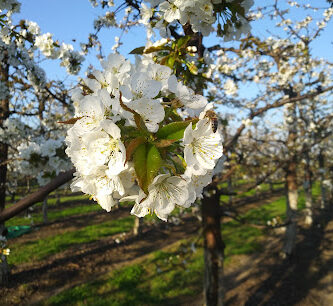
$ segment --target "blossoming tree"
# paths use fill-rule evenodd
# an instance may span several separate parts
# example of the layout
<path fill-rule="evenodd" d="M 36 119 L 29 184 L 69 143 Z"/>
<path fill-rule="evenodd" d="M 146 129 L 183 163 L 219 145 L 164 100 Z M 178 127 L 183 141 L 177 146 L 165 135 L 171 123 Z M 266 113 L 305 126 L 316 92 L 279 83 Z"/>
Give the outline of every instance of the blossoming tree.
<path fill-rule="evenodd" d="M 215 167 L 223 153 L 222 139 L 213 104 L 207 100 L 221 101 L 226 105 L 233 105 L 245 110 L 246 116 L 233 135 L 224 144 L 225 155 L 232 151 L 241 135 L 255 118 L 262 116 L 270 110 L 284 106 L 292 111 L 297 102 L 313 98 L 331 90 L 331 79 L 318 72 L 324 63 L 313 60 L 309 54 L 309 45 L 320 33 L 332 15 L 332 10 L 325 10 L 324 19 L 312 36 L 303 37 L 303 31 L 310 22 L 309 17 L 293 26 L 285 17 L 286 13 L 278 8 L 276 2 L 250 14 L 251 18 L 261 18 L 263 10 L 273 9 L 271 18 L 279 18 L 281 26 L 286 28 L 289 39 L 279 38 L 260 39 L 250 35 L 242 39 L 242 34 L 250 32 L 248 12 L 254 1 L 229 0 L 193 1 L 168 0 L 126 1 L 110 12 L 113 2 L 93 0 L 93 5 L 107 9 L 106 15 L 97 18 L 94 24 L 96 32 L 88 36 L 88 42 L 81 45 L 85 54 L 94 46 L 101 50 L 98 34 L 103 27 L 116 26 L 126 31 L 138 23 L 143 24 L 147 31 L 147 45 L 133 49 L 131 53 L 137 55 L 134 64 L 119 54 L 111 54 L 106 58 L 100 53 L 102 70 L 91 69 L 86 77 L 70 92 L 75 111 L 72 118 L 63 118 L 61 126 L 70 125 L 66 139 L 66 152 L 75 166 L 75 176 L 71 186 L 74 191 L 79 190 L 92 196 L 105 211 L 110 211 L 117 201 L 134 201 L 131 213 L 140 218 L 152 212 L 165 221 L 177 205 L 181 207 L 188 207 L 199 197 L 203 198 L 202 207 L 205 253 L 205 298 L 207 305 L 221 305 L 223 296 L 222 287 L 223 243 L 221 235 L 220 193 L 217 179 L 211 185 Z M 27 81 L 21 82 L 21 76 L 14 81 L 25 86 L 30 82 L 34 93 L 48 96 L 61 101 L 46 83 L 43 73 L 33 60 L 33 52 L 37 47 L 48 58 L 59 58 L 71 73 L 76 73 L 82 60 L 82 56 L 67 45 L 60 45 L 52 40 L 51 34 L 40 35 L 37 24 L 25 22 L 16 27 L 11 26 L 10 13 L 20 5 L 15 1 L 1 1 L 4 10 L 10 11 L 2 21 L 2 47 L 5 51 L 0 76 L 6 93 L 3 97 L 3 119 L 0 123 L 2 128 L 9 115 L 10 107 L 9 85 L 9 70 L 25 67 Z M 21 156 L 30 161 L 26 168 L 40 169 L 31 162 L 35 152 L 34 147 L 40 151 L 39 159 L 55 164 L 58 170 L 62 161 L 55 157 L 57 140 L 53 139 L 42 144 L 38 139 L 20 147 Z M 260 84 L 261 91 L 256 98 L 250 101 L 237 95 L 239 83 L 254 82 Z M 215 32 L 226 41 L 241 39 L 237 46 L 227 47 L 218 45 L 210 47 L 204 45 L 204 37 Z M 295 205 L 295 171 L 290 170 L 291 176 L 287 178 L 290 199 Z M 1 161 L 7 161 L 8 145 L 2 140 L 0 153 Z M 70 172 L 65 178 L 44 189 L 43 194 L 72 177 Z M 290 143 L 296 140 L 292 121 L 289 129 Z M 127 7 L 122 20 L 117 19 L 118 11 Z M 22 208 L 32 204 L 37 196 L 23 202 Z M 117 50 L 122 43 L 118 37 L 112 50 Z M 6 167 L 1 166 L 3 173 L 6 178 Z M 1 195 L 5 194 L 4 183 Z M 16 58 L 22 59 L 17 64 Z M 310 80 L 304 80 L 310 75 Z"/>

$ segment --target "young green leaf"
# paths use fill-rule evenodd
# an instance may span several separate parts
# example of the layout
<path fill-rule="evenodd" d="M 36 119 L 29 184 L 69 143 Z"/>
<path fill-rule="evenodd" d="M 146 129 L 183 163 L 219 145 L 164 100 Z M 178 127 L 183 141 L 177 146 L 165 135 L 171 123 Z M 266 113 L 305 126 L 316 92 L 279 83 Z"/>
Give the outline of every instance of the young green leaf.
<path fill-rule="evenodd" d="M 139 47 L 132 50 L 129 54 L 137 54 L 142 55 L 145 48 L 144 46 L 140 47 Z"/>
<path fill-rule="evenodd" d="M 199 120 L 197 119 L 192 119 L 194 120 L 181 121 L 177 122 L 173 122 L 166 125 L 159 129 L 159 130 L 156 134 L 157 137 L 161 139 L 173 139 L 177 140 L 183 138 L 181 137 L 183 136 L 179 137 L 181 134 L 181 130 L 183 134 L 185 129 L 191 122 L 195 122 L 195 123 Z M 177 135 L 178 138 L 172 138 L 171 135 Z"/>
<path fill-rule="evenodd" d="M 147 144 L 143 143 L 138 146 L 133 155 L 134 165 L 134 167 L 138 181 L 138 183 L 142 190 L 144 190 L 147 194 L 147 183 L 146 185 L 147 177 Z"/>
<path fill-rule="evenodd" d="M 160 168 L 162 163 L 162 159 L 160 154 L 158 150 L 155 145 L 148 144 L 147 161 L 147 189 L 149 185 L 153 180 L 157 174 Z"/>
<path fill-rule="evenodd" d="M 133 155 L 134 166 L 138 180 L 139 185 L 146 194 L 148 193 L 148 187 L 151 183 L 161 167 L 162 161 L 161 155 L 155 145 L 143 143 L 138 146 Z"/>

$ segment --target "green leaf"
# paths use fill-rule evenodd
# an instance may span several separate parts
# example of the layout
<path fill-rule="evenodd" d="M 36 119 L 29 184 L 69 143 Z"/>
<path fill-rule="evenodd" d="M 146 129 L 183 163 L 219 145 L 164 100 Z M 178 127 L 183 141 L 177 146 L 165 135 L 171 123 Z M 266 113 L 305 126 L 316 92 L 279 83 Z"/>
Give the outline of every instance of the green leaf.
<path fill-rule="evenodd" d="M 143 54 L 145 47 L 143 46 L 141 47 L 139 47 L 132 50 L 129 54 L 141 54 L 139 55 Z"/>
<path fill-rule="evenodd" d="M 155 145 L 149 144 L 144 143 L 139 145 L 135 151 L 133 157 L 134 162 L 134 166 L 136 173 L 139 185 L 146 194 L 148 193 L 148 187 L 151 183 L 155 177 L 157 175 L 162 163 L 162 159 L 160 154 L 158 150 Z"/>
<path fill-rule="evenodd" d="M 190 62 L 186 62 L 186 64 L 189 70 L 193 75 L 197 75 L 198 73 L 198 68 L 194 63 Z"/>
<path fill-rule="evenodd" d="M 175 61 L 175 57 L 171 55 L 170 55 L 168 59 L 166 64 L 169 68 L 173 69 Z"/>
<path fill-rule="evenodd" d="M 169 140 L 171 140 L 176 141 L 181 139 L 185 136 L 184 135 L 185 128 L 182 129 L 174 133 L 169 134 L 166 138 Z"/>
<path fill-rule="evenodd" d="M 191 36 L 187 35 L 188 36 L 184 36 L 178 39 L 177 44 L 177 48 L 180 49 L 187 46 L 188 41 L 190 40 Z"/>
<path fill-rule="evenodd" d="M 146 192 L 147 192 L 147 187 L 146 183 L 147 179 L 147 146 L 146 144 L 142 144 L 137 147 L 137 148 L 134 153 L 133 158 L 134 162 L 134 166 L 139 186 Z"/>
<path fill-rule="evenodd" d="M 156 135 L 158 138 L 163 139 L 173 139 L 178 140 L 184 137 L 183 136 L 184 131 L 188 125 L 192 122 L 196 123 L 199 119 L 192 119 L 194 120 L 181 121 L 177 122 L 173 122 L 164 126 L 160 128 Z M 176 137 L 177 138 L 172 138 L 172 137 Z"/>
<path fill-rule="evenodd" d="M 166 50 L 170 50 L 170 47 L 163 45 L 159 46 L 152 46 L 146 49 L 145 49 L 143 53 L 146 54 L 147 54 L 159 51 Z"/>
<path fill-rule="evenodd" d="M 162 163 L 162 159 L 160 154 L 158 150 L 155 145 L 148 144 L 147 165 L 147 188 L 153 180 L 157 174 L 160 168 Z"/>

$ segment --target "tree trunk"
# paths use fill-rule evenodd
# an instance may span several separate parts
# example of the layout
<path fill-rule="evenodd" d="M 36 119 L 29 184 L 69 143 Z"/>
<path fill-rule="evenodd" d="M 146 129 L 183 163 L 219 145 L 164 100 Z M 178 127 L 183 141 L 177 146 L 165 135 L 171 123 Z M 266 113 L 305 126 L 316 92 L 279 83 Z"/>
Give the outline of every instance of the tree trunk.
<path fill-rule="evenodd" d="M 46 224 L 48 223 L 48 211 L 47 207 L 48 209 L 47 205 L 48 197 L 46 196 L 43 201 L 42 209 L 43 215 L 43 223 Z"/>
<path fill-rule="evenodd" d="M 204 197 L 202 201 L 202 215 L 204 242 L 204 261 L 205 265 L 204 280 L 204 293 L 205 305 L 210 306 L 223 305 L 223 299 L 224 295 L 223 286 L 223 271 L 224 249 L 224 244 L 222 240 L 220 215 L 219 196 L 216 187 L 209 191 L 210 195 L 205 194 L 207 191 L 204 192 Z"/>
<path fill-rule="evenodd" d="M 56 205 L 59 205 L 61 202 L 61 194 L 59 190 L 56 190 L 55 194 L 56 192 Z"/>
<path fill-rule="evenodd" d="M 283 249 L 284 254 L 288 257 L 293 253 L 295 246 L 297 230 L 297 224 L 295 219 L 296 217 L 297 211 L 298 195 L 297 186 L 296 165 L 296 161 L 294 157 L 289 163 L 287 168 L 286 179 L 287 202 L 286 200 L 287 207 L 286 216 L 287 227 L 285 237 L 285 241 Z"/>
<path fill-rule="evenodd" d="M 323 209 L 328 208 L 328 204 L 327 193 L 326 187 L 324 182 L 325 180 L 325 172 L 326 174 L 325 166 L 324 155 L 322 149 L 321 149 L 318 156 L 319 170 L 320 183 L 321 193 L 321 208 Z"/>
<path fill-rule="evenodd" d="M 230 191 L 231 193 L 232 189 L 232 180 L 231 175 L 228 179 L 227 184 L 228 182 L 228 191 Z M 233 200 L 233 197 L 231 196 L 229 196 L 229 205 L 231 205 Z"/>
<path fill-rule="evenodd" d="M 6 187 L 7 170 L 8 148 L 8 144 L 0 141 L 0 213 L 5 209 Z M 6 50 L 0 50 L 4 55 L 3 60 L 0 64 L 0 82 L 8 88 L 9 72 L 8 58 Z M 0 129 L 3 128 L 4 122 L 9 116 L 9 94 L 0 100 Z M 6 260 L 6 256 L 2 256 L 2 259 L 0 263 L 0 284 L 5 284 L 8 280 L 9 270 L 8 265 Z M 5 230 L 5 224 L 0 222 L 0 234 Z"/>
<path fill-rule="evenodd" d="M 143 220 L 144 222 L 143 218 L 136 217 L 135 220 L 133 230 L 133 234 L 136 236 L 140 235 L 142 232 L 142 230 Z"/>
<path fill-rule="evenodd" d="M 6 256 L 4 254 L 0 254 L 0 286 L 8 283 L 8 278 L 10 274 L 10 270 L 9 266 L 7 262 Z M 1 224 L 0 225 L 0 237 L 5 237 L 6 235 L 6 229 L 3 223 Z M 6 246 L 5 245 L 5 243 L 1 242 L 0 243 L 0 247 Z"/>
<path fill-rule="evenodd" d="M 303 186 L 305 195 L 305 220 L 305 224 L 310 225 L 312 225 L 313 221 L 313 211 L 312 190 L 312 175 L 310 165 L 310 159 L 309 152 L 307 149 L 304 154 L 306 162 L 305 167 L 305 177 Z"/>

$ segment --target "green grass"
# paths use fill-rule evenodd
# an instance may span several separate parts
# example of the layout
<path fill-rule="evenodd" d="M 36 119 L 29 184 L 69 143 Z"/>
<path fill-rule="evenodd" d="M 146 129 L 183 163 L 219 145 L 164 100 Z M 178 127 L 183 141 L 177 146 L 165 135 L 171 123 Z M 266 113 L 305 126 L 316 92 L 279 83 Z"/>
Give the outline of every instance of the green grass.
<path fill-rule="evenodd" d="M 198 248 L 196 252 L 191 252 L 191 242 L 184 240 L 165 251 L 159 251 L 151 253 L 148 258 L 139 263 L 130 265 L 107 274 L 101 278 L 67 290 L 49 299 L 45 304 L 52 305 L 173 305 L 178 303 L 181 298 L 200 294 L 202 289 L 203 269 L 203 253 L 202 248 Z M 129 231 L 133 225 L 133 217 L 126 218 L 89 226 L 75 232 L 68 232 L 58 236 L 50 237 L 46 240 L 33 241 L 23 244 L 18 244 L 11 246 L 11 254 L 8 258 L 10 263 L 15 264 L 42 259 L 65 250 L 72 245 L 95 241 L 103 237 L 117 233 Z M 225 243 L 226 265 L 234 254 L 248 254 L 260 251 L 262 247 L 260 241 L 266 230 L 231 221 L 223 224 L 222 235 Z M 242 216 L 249 222 L 263 224 L 277 216 L 284 217 L 285 211 L 285 197 L 283 196 L 276 200 L 248 212 Z M 98 205 L 89 204 L 66 208 L 61 211 L 49 211 L 49 221 L 82 213 L 86 213 L 100 209 Z M 304 208 L 304 191 L 299 192 L 299 209 Z M 320 194 L 319 184 L 314 184 L 313 191 L 314 199 Z M 259 192 L 269 189 L 269 185 L 265 184 Z M 38 214 L 33 220 L 40 220 Z M 253 190 L 246 195 L 252 195 Z M 61 197 L 62 203 L 65 197 Z M 71 196 L 69 200 L 74 200 Z"/>
<path fill-rule="evenodd" d="M 286 196 L 282 196 L 269 204 L 263 205 L 246 213 L 243 217 L 245 219 L 249 222 L 256 224 L 266 224 L 270 220 L 275 217 L 279 217 L 283 220 L 285 219 L 286 207 Z M 305 200 L 304 191 L 300 189 L 298 200 L 298 209 L 301 210 L 305 208 Z M 320 193 L 320 186 L 317 181 L 314 185 L 313 183 L 312 191 L 314 202 L 319 197 Z"/>
<path fill-rule="evenodd" d="M 77 231 L 66 232 L 60 235 L 53 236 L 33 241 L 29 241 L 22 243 L 16 243 L 12 245 L 8 244 L 11 250 L 11 254 L 8 258 L 9 264 L 18 264 L 40 260 L 48 257 L 57 253 L 61 253 L 71 246 L 96 241 L 105 237 L 123 232 L 127 232 L 132 229 L 134 222 L 134 216 L 127 216 L 129 217 L 110 221 L 94 225 L 90 225 Z"/>
<path fill-rule="evenodd" d="M 67 290 L 49 299 L 45 304 L 52 305 L 115 305 L 119 306 L 132 305 L 177 305 L 181 297 L 191 296 L 199 294 L 202 290 L 203 268 L 203 252 L 201 247 L 194 252 L 191 249 L 191 245 L 190 241 L 182 240 L 177 245 L 172 247 L 166 251 L 157 251 L 153 253 L 139 264 L 134 264 L 107 274 L 102 278 Z M 246 225 L 240 225 L 235 222 L 229 222 L 223 225 L 222 234 L 227 245 L 225 252 L 227 259 L 232 255 L 237 254 L 246 254 L 251 253 L 260 249 L 260 245 L 257 239 L 262 235 L 262 231 Z"/>
<path fill-rule="evenodd" d="M 151 254 L 148 259 L 141 262 L 112 272 L 97 280 L 67 290 L 49 299 L 45 304 L 52 305 L 137 305 L 176 305 L 182 297 L 200 294 L 203 275 L 203 252 L 201 247 L 194 254 L 190 247 L 190 242 L 184 240 L 167 251 L 158 251 Z M 225 243 L 226 265 L 230 262 L 231 256 L 238 254 L 249 254 L 261 250 L 260 238 L 264 235 L 266 230 L 231 221 L 223 224 L 222 235 Z M 250 211 L 243 216 L 248 221 L 255 223 L 264 223 L 276 216 L 285 216 L 285 198 L 283 196 L 274 201 Z M 304 195 L 301 190 L 299 200 L 299 208 L 303 209 Z M 313 188 L 313 196 L 317 197 L 320 191 L 317 183 Z"/>
<path fill-rule="evenodd" d="M 67 195 L 61 195 L 60 197 L 60 201 L 61 203 L 66 202 L 79 201 L 86 200 L 90 197 L 88 195 L 82 194 L 69 194 Z M 57 205 L 57 200 L 58 200 L 55 194 L 53 193 L 51 193 L 49 198 L 48 199 L 48 205 L 50 206 Z M 11 198 L 10 197 L 6 197 L 6 207 L 8 207 L 14 204 L 16 204 L 11 202 Z M 24 197 L 25 196 L 15 196 L 15 201 L 17 201 Z M 42 202 L 39 202 L 33 205 L 36 207 L 42 206 Z"/>
<path fill-rule="evenodd" d="M 270 190 L 270 185 L 265 183 L 260 185 L 256 192 L 256 190 L 255 188 L 232 197 L 235 199 L 239 199 L 248 197 L 253 196 L 256 194 L 259 194 L 266 191 Z M 237 192 L 241 190 L 242 190 L 243 186 L 246 183 L 241 180 L 239 181 L 243 183 L 242 184 L 231 187 Z M 229 201 L 229 196 L 225 195 L 221 195 L 220 198 L 222 201 L 227 202 Z M 279 184 L 275 184 L 274 186 L 274 190 L 276 190 L 283 187 L 283 183 Z M 219 186 L 219 187 L 228 188 L 227 183 L 224 183 Z M 247 181 L 247 186 L 249 182 L 250 181 Z"/>
<path fill-rule="evenodd" d="M 74 216 L 80 214 L 84 214 L 96 211 L 100 211 L 102 210 L 100 206 L 94 202 L 91 201 L 85 205 L 78 205 L 70 207 L 55 211 L 53 210 L 49 210 L 48 213 L 48 219 L 50 222 L 68 217 Z M 21 225 L 29 225 L 31 221 L 27 218 L 23 217 L 14 217 L 6 222 L 6 226 Z M 35 213 L 37 214 L 32 214 L 34 224 L 38 224 L 43 222 L 43 217 L 42 213 Z"/>

